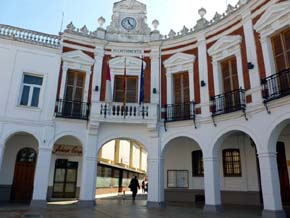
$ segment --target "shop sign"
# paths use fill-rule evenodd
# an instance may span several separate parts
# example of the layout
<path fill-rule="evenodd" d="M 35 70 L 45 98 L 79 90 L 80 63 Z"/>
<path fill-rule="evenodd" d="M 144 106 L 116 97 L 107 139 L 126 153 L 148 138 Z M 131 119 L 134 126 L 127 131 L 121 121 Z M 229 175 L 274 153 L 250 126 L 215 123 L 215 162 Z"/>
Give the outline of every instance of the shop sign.
<path fill-rule="evenodd" d="M 81 146 L 77 146 L 67 145 L 58 144 L 54 146 L 53 153 L 56 154 L 68 155 L 77 156 L 82 156 L 82 148 Z"/>

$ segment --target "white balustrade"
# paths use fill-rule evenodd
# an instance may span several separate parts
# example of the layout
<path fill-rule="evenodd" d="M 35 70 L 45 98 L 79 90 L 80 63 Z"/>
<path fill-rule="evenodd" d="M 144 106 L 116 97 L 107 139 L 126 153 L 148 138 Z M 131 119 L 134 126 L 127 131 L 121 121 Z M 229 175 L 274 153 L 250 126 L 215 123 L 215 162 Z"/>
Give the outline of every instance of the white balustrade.
<path fill-rule="evenodd" d="M 22 41 L 33 44 L 37 44 L 50 47 L 59 47 L 59 36 L 47 34 L 29 30 L 19 28 L 6 25 L 0 24 L 0 38 L 8 38 L 19 41 Z"/>
<path fill-rule="evenodd" d="M 94 111 L 91 111 L 91 115 L 98 120 L 107 122 L 122 121 L 127 120 L 140 122 L 140 123 L 148 121 L 157 120 L 158 116 L 158 104 L 151 104 L 147 103 L 139 105 L 138 103 L 127 103 L 124 107 L 123 103 L 115 102 L 111 103 L 99 102 L 97 103 L 93 103 L 95 104 Z"/>

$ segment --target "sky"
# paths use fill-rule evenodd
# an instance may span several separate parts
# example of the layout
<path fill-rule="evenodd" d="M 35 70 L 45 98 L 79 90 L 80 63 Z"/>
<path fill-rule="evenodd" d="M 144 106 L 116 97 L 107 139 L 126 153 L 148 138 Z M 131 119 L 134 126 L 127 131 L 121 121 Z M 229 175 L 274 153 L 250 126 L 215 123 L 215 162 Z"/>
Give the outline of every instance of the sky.
<path fill-rule="evenodd" d="M 106 20 L 104 27 L 110 24 L 111 20 L 113 5 L 117 0 L 30 0 L 0 0 L 0 8 L 2 9 L 0 15 L 0 24 L 4 24 L 42 32 L 52 34 L 57 34 L 65 29 L 66 26 L 71 20 L 78 29 L 85 25 L 86 25 L 90 31 L 95 31 L 98 26 L 97 19 L 102 15 Z M 147 21 L 150 28 L 153 29 L 151 24 L 154 19 L 158 20 L 160 24 L 158 30 L 164 35 L 168 34 L 172 28 L 176 32 L 180 31 L 184 25 L 188 28 L 191 28 L 195 26 L 197 20 L 199 19 L 198 11 L 202 6 L 207 10 L 206 19 L 211 20 L 217 10 L 221 14 L 225 12 L 227 4 L 235 5 L 239 0 L 138 0 L 147 5 Z"/>

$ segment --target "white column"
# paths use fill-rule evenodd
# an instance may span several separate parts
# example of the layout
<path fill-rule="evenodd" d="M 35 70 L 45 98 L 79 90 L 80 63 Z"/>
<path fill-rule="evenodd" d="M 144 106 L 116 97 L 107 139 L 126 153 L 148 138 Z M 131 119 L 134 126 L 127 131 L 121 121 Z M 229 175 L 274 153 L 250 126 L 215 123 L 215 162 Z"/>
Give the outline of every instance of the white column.
<path fill-rule="evenodd" d="M 1 172 L 3 157 L 4 157 L 5 145 L 4 144 L 0 144 L 0 172 Z"/>
<path fill-rule="evenodd" d="M 262 36 L 261 39 L 262 51 L 264 60 L 266 75 L 266 77 L 270 76 L 276 72 L 275 69 L 273 61 L 273 57 L 272 57 L 273 52 L 272 50 L 271 43 L 270 39 L 264 36 Z"/>
<path fill-rule="evenodd" d="M 164 200 L 164 160 L 163 156 L 158 158 L 148 158 L 147 164 L 148 174 L 148 191 L 147 206 L 150 207 L 165 207 Z"/>
<path fill-rule="evenodd" d="M 241 52 L 240 51 L 235 54 L 235 55 L 237 62 L 238 77 L 239 87 L 240 88 L 244 89 L 245 87 L 244 79 L 243 70 L 242 60 L 241 56 Z"/>
<path fill-rule="evenodd" d="M 172 94 L 173 89 L 172 84 L 173 83 L 172 80 L 172 74 L 169 72 L 166 73 L 167 85 L 167 91 L 166 89 L 167 93 L 167 104 L 171 104 L 173 103 Z"/>
<path fill-rule="evenodd" d="M 87 145 L 86 145 L 83 157 L 82 166 L 82 172 L 80 192 L 80 198 L 79 205 L 82 206 L 94 206 L 95 204 L 96 185 L 97 167 L 97 137 L 98 136 L 89 134 L 88 137 Z"/>
<path fill-rule="evenodd" d="M 189 75 L 189 80 L 190 96 L 190 101 L 191 101 L 195 100 L 194 91 L 194 74 L 193 69 L 191 69 L 188 71 Z"/>
<path fill-rule="evenodd" d="M 264 208 L 262 217 L 286 217 L 282 207 L 279 177 L 277 164 L 276 153 L 272 153 L 268 152 L 270 153 L 258 153 L 260 167 L 261 179 L 262 191 Z"/>
<path fill-rule="evenodd" d="M 258 61 L 257 57 L 256 48 L 253 25 L 251 17 L 251 12 L 246 10 L 244 14 L 242 14 L 243 18 L 243 27 L 245 38 L 247 58 L 248 58 L 247 61 L 252 63 L 255 67 L 253 69 L 249 69 L 249 75 L 250 79 L 251 87 L 252 90 L 256 90 L 252 93 L 252 102 L 254 103 L 258 103 L 262 102 L 262 98 L 260 89 L 261 85 L 259 71 Z"/>
<path fill-rule="evenodd" d="M 151 103 L 155 104 L 159 104 L 160 94 L 161 94 L 160 85 L 161 76 L 160 67 L 160 52 L 159 47 L 155 47 L 157 48 L 152 48 L 150 56 L 151 58 L 151 84 L 151 91 L 150 89 L 151 97 Z M 155 95 L 153 92 L 153 88 L 155 88 L 157 92 Z"/>
<path fill-rule="evenodd" d="M 95 60 L 93 76 L 92 87 L 92 102 L 96 102 L 100 101 L 101 84 L 102 72 L 103 66 L 104 48 L 101 46 L 97 46 L 95 52 Z M 98 91 L 95 91 L 95 87 L 98 86 Z"/>
<path fill-rule="evenodd" d="M 64 99 L 64 94 L 66 82 L 68 68 L 66 63 L 64 61 L 62 69 L 62 75 L 61 84 L 59 97 L 60 99 Z"/>
<path fill-rule="evenodd" d="M 206 117 L 210 115 L 209 106 L 209 98 L 208 79 L 208 69 L 207 54 L 207 50 L 205 36 L 204 34 L 198 36 L 198 57 L 199 77 L 201 82 L 202 80 L 205 82 L 205 86 L 200 88 L 201 98 L 202 112 L 202 116 Z"/>
<path fill-rule="evenodd" d="M 49 178 L 50 165 L 52 153 L 52 149 L 47 147 L 39 147 L 38 152 L 36 168 L 35 170 L 34 183 L 33 195 L 32 200 L 30 206 L 33 207 L 45 207 L 46 205 L 47 194 Z"/>
<path fill-rule="evenodd" d="M 213 71 L 214 83 L 215 95 L 223 94 L 222 93 L 222 89 L 221 82 L 219 78 L 219 66 L 217 61 L 215 59 L 212 63 L 213 67 Z"/>
<path fill-rule="evenodd" d="M 220 183 L 219 167 L 218 158 L 214 157 L 205 157 L 203 158 L 204 168 L 204 178 L 205 198 L 205 205 L 204 209 L 205 211 L 214 212 L 220 211 L 222 209 L 221 204 Z"/>
<path fill-rule="evenodd" d="M 85 84 L 84 89 L 83 102 L 88 102 L 88 100 L 89 86 L 91 71 L 88 69 L 87 69 L 85 77 Z"/>

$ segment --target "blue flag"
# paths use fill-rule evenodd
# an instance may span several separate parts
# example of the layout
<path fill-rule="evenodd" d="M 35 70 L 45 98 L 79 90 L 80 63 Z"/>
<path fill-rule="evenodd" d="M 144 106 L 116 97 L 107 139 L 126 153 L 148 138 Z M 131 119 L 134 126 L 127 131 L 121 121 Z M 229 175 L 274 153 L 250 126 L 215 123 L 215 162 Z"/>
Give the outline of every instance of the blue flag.
<path fill-rule="evenodd" d="M 142 58 L 141 70 L 140 81 L 140 87 L 139 100 L 139 104 L 144 103 L 144 73 L 143 60 L 143 56 Z"/>

